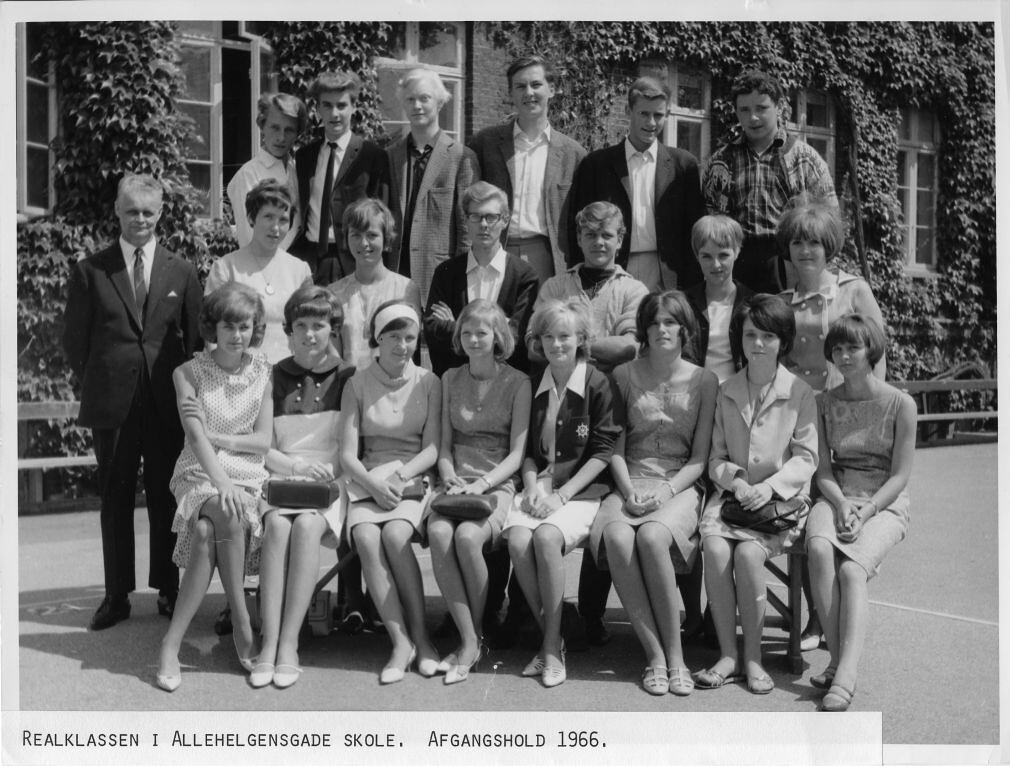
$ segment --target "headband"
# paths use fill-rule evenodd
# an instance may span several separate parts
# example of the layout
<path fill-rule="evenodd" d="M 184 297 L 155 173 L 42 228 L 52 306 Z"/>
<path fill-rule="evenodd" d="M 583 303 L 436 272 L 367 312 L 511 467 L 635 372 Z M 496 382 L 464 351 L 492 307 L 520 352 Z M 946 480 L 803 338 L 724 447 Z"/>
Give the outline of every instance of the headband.
<path fill-rule="evenodd" d="M 406 319 L 413 322 L 420 328 L 420 322 L 417 314 L 412 307 L 406 304 L 398 303 L 386 307 L 381 310 L 375 315 L 373 323 L 374 330 L 373 339 L 378 343 L 378 337 L 387 326 L 393 321 L 397 319 Z"/>

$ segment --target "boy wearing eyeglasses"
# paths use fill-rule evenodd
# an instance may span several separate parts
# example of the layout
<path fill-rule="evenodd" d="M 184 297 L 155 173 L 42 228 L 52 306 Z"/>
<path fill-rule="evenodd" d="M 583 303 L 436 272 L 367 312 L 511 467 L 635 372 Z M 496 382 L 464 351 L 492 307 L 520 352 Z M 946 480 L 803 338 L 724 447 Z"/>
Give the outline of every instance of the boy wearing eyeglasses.
<path fill-rule="evenodd" d="M 449 258 L 437 266 L 432 279 L 423 323 L 433 371 L 440 377 L 445 370 L 462 365 L 467 359 L 453 352 L 451 341 L 456 319 L 462 309 L 469 301 L 480 298 L 496 302 L 504 311 L 517 342 L 515 352 L 508 362 L 522 371 L 528 371 L 528 361 L 522 341 L 537 293 L 539 283 L 537 274 L 529 264 L 506 251 L 501 244 L 501 235 L 509 224 L 508 198 L 503 190 L 489 183 L 481 181 L 471 185 L 464 192 L 461 201 L 471 248 L 465 258 Z"/>

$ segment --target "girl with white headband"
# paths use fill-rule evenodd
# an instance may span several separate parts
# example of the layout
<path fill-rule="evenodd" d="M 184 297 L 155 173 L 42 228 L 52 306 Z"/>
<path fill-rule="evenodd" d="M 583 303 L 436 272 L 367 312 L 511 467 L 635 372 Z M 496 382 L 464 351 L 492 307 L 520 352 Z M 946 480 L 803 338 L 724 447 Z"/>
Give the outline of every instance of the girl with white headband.
<path fill-rule="evenodd" d="M 393 651 L 380 676 L 380 684 L 399 682 L 416 659 L 419 674 L 429 677 L 439 672 L 439 657 L 425 629 L 422 578 L 411 544 L 420 541 L 431 471 L 437 459 L 440 426 L 441 388 L 438 377 L 413 363 L 412 358 L 417 346 L 420 324 L 416 310 L 402 301 L 382 303 L 371 320 L 370 344 L 379 350 L 376 362 L 357 372 L 343 390 L 340 425 L 341 461 L 351 500 L 346 523 L 352 543 L 360 555 L 366 584 L 393 643 Z"/>

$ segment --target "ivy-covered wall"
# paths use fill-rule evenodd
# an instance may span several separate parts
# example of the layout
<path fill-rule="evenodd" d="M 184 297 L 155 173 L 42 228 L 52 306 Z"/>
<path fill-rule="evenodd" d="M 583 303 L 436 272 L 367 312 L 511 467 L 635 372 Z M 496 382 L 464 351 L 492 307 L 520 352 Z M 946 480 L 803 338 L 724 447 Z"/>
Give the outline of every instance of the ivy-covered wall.
<path fill-rule="evenodd" d="M 728 93 L 731 81 L 743 68 L 758 67 L 776 75 L 788 89 L 813 88 L 830 94 L 838 109 L 835 178 L 850 225 L 854 217 L 853 174 L 858 184 L 861 219 L 872 286 L 889 324 L 889 373 L 896 378 L 925 378 L 963 360 L 982 360 L 993 370 L 996 357 L 994 31 L 992 23 L 826 22 L 822 23 L 666 22 L 493 22 L 484 26 L 488 35 L 513 54 L 538 51 L 556 63 L 562 79 L 552 122 L 592 149 L 616 140 L 613 128 L 624 108 L 624 90 L 642 60 L 658 58 L 710 73 L 713 81 L 713 147 L 724 141 L 736 120 Z M 936 113 L 943 133 L 939 151 L 940 190 L 936 214 L 938 262 L 936 278 L 910 278 L 903 272 L 896 168 L 898 119 L 902 107 L 923 107 Z M 841 259 L 848 270 L 860 269 L 852 236 Z"/>

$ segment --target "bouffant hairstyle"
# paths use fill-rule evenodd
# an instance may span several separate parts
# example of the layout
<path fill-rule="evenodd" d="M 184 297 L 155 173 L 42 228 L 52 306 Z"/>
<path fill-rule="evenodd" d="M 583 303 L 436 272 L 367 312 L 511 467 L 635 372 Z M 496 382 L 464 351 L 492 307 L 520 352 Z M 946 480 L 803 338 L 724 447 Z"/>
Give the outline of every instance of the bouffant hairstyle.
<path fill-rule="evenodd" d="M 830 261 L 840 252 L 844 243 L 844 226 L 838 209 L 833 205 L 801 195 L 792 200 L 789 207 L 780 218 L 776 231 L 776 238 L 780 251 L 791 259 L 789 245 L 794 240 L 806 240 L 820 243 L 824 247 L 826 260 Z"/>
<path fill-rule="evenodd" d="M 739 252 L 743 242 L 743 233 L 742 228 L 736 220 L 726 215 L 717 214 L 701 216 L 692 227 L 691 236 L 691 244 L 693 252 L 697 256 L 700 250 L 705 244 L 710 242 L 719 248 L 728 248 Z"/>
<path fill-rule="evenodd" d="M 578 235 L 582 234 L 583 230 L 594 232 L 599 230 L 616 219 L 618 232 L 622 237 L 626 231 L 623 215 L 618 207 L 609 202 L 597 201 L 586 206 L 577 213 L 575 218 Z"/>
<path fill-rule="evenodd" d="M 463 325 L 468 322 L 482 322 L 488 325 L 493 335 L 493 350 L 495 359 L 500 362 L 510 358 L 515 349 L 515 340 L 509 326 L 508 320 L 500 306 L 496 303 L 485 299 L 476 299 L 465 305 L 456 321 L 451 340 L 453 351 L 459 356 L 466 356 L 465 350 L 462 345 L 461 337 Z"/>
<path fill-rule="evenodd" d="M 785 92 L 777 79 L 763 71 L 753 69 L 744 71 L 736 77 L 732 84 L 730 93 L 734 104 L 738 96 L 756 92 L 767 95 L 777 104 L 785 98 Z"/>
<path fill-rule="evenodd" d="M 512 78 L 518 72 L 526 68 L 534 66 L 538 66 L 542 67 L 545 81 L 550 85 L 554 85 L 556 76 L 554 68 L 550 62 L 538 55 L 532 55 L 516 58 L 509 66 L 506 73 L 508 86 L 509 91 L 512 87 Z"/>
<path fill-rule="evenodd" d="M 831 361 L 834 348 L 843 343 L 861 344 L 866 347 L 868 361 L 871 367 L 875 366 L 884 356 L 886 349 L 886 337 L 883 329 L 873 318 L 857 313 L 851 313 L 842 316 L 831 324 L 824 343 L 824 355 L 827 360 Z"/>
<path fill-rule="evenodd" d="M 307 108 L 302 100 L 292 95 L 283 93 L 265 93 L 260 96 L 257 102 L 257 111 L 256 124 L 262 130 L 271 107 L 275 108 L 283 115 L 295 119 L 297 124 L 296 129 L 299 136 L 304 132 L 308 118 Z"/>
<path fill-rule="evenodd" d="M 765 293 L 758 293 L 740 304 L 732 316 L 729 332 L 732 355 L 738 367 L 742 368 L 747 362 L 742 346 L 743 324 L 749 318 L 754 326 L 761 331 L 774 333 L 780 339 L 780 345 L 778 357 L 779 361 L 791 351 L 796 333 L 795 318 L 792 309 L 778 296 Z"/>
<path fill-rule="evenodd" d="M 664 309 L 680 324 L 679 337 L 682 356 L 689 361 L 696 362 L 695 343 L 698 333 L 697 321 L 686 295 L 678 290 L 668 290 L 663 292 L 654 292 L 645 296 L 640 303 L 636 315 L 636 339 L 640 345 L 642 354 L 646 354 L 649 348 L 648 337 L 648 328 L 655 323 L 660 309 Z"/>
<path fill-rule="evenodd" d="M 573 298 L 565 300 L 549 300 L 536 310 L 530 319 L 528 332 L 530 349 L 537 355 L 545 357 L 541 336 L 563 323 L 567 323 L 575 334 L 581 336 L 577 351 L 577 359 L 589 359 L 591 344 L 593 340 L 592 323 L 589 306 L 583 301 Z"/>
<path fill-rule="evenodd" d="M 403 305 L 416 312 L 415 307 L 403 300 L 391 300 L 385 302 L 378 306 L 369 321 L 369 327 L 370 331 L 369 336 L 368 343 L 371 348 L 378 348 L 378 338 L 381 334 L 407 328 L 413 323 L 420 330 L 420 319 L 416 323 L 409 319 L 401 317 L 393 319 L 382 327 L 376 327 L 376 320 L 380 313 L 389 306 L 398 305 Z"/>
<path fill-rule="evenodd" d="M 479 205 L 490 200 L 496 200 L 499 204 L 500 211 L 504 216 L 510 213 L 507 193 L 500 188 L 486 181 L 478 181 L 466 188 L 461 199 L 461 206 L 464 213 L 469 213 L 470 205 Z"/>
<path fill-rule="evenodd" d="M 627 96 L 628 108 L 633 109 L 637 100 L 641 98 L 648 100 L 662 98 L 669 102 L 671 98 L 671 90 L 668 84 L 653 77 L 644 76 L 635 80 L 629 88 Z"/>
<path fill-rule="evenodd" d="M 440 76 L 433 70 L 423 67 L 417 67 L 406 72 L 396 85 L 396 99 L 402 101 L 407 91 L 415 84 L 426 84 L 430 85 L 439 110 L 451 99 L 451 95 L 445 86 Z"/>
<path fill-rule="evenodd" d="M 333 335 L 338 333 L 343 323 L 344 312 L 335 295 L 327 288 L 313 285 L 301 287 L 293 293 L 284 305 L 284 332 L 288 335 L 292 335 L 294 322 L 298 319 L 306 317 L 328 321 Z"/>
<path fill-rule="evenodd" d="M 359 233 L 366 231 L 373 225 L 377 225 L 383 233 L 383 253 L 391 250 L 396 233 L 395 223 L 392 212 L 381 200 L 369 198 L 362 198 L 352 203 L 345 208 L 342 219 L 342 232 L 347 246 L 346 237 L 352 230 Z"/>
<path fill-rule="evenodd" d="M 265 334 L 264 307 L 262 299 L 258 293 L 248 286 L 234 281 L 230 281 L 223 284 L 204 298 L 199 319 L 200 334 L 206 343 L 217 343 L 216 332 L 218 322 L 236 322 L 251 320 L 253 325 L 253 332 L 250 347 L 259 347 Z"/>
<path fill-rule="evenodd" d="M 317 101 L 323 93 L 333 92 L 340 93 L 347 93 L 352 104 L 355 103 L 362 87 L 361 79 L 355 74 L 348 72 L 336 72 L 329 71 L 320 73 L 310 85 L 308 91 L 310 98 Z"/>
<path fill-rule="evenodd" d="M 275 206 L 287 211 L 290 215 L 294 214 L 295 208 L 290 191 L 286 185 L 273 178 L 268 178 L 259 182 L 248 192 L 245 202 L 245 210 L 250 223 L 254 223 L 260 211 L 268 205 Z"/>

